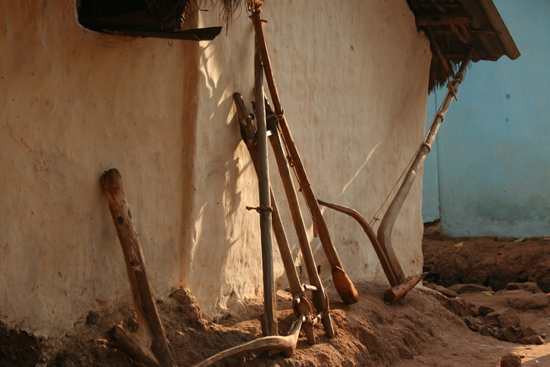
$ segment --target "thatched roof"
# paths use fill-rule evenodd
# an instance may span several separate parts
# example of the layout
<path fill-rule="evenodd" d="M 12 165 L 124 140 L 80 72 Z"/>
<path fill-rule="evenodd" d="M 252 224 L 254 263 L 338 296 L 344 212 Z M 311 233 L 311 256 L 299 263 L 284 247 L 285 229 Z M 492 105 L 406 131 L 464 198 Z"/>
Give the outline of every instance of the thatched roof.
<path fill-rule="evenodd" d="M 512 60 L 521 56 L 506 26 L 502 20 L 492 0 L 407 0 L 415 16 L 418 29 L 424 31 L 431 43 L 432 57 L 429 86 L 430 90 L 445 83 L 447 79 L 453 75 L 457 66 L 464 58 L 469 48 L 474 47 L 472 61 L 486 60 L 495 61 L 505 54 Z"/>

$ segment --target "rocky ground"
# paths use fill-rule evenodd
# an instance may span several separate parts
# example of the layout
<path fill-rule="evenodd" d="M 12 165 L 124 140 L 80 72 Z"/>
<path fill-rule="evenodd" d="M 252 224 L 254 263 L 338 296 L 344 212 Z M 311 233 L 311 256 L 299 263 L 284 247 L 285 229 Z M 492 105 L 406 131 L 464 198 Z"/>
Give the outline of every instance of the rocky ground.
<path fill-rule="evenodd" d="M 288 358 L 277 354 L 269 356 L 262 352 L 244 354 L 221 362 L 217 366 L 332 366 L 461 367 L 465 366 L 498 367 L 505 355 L 511 353 L 512 362 L 503 362 L 502 366 L 550 366 L 550 345 L 545 344 L 545 337 L 550 331 L 550 312 L 546 284 L 550 276 L 549 267 L 545 268 L 547 245 L 544 239 L 530 239 L 517 242 L 494 239 L 455 239 L 446 237 L 435 227 L 427 227 L 424 245 L 427 270 L 433 272 L 423 286 L 415 289 L 404 298 L 391 305 L 381 300 L 388 284 L 356 283 L 360 296 L 359 303 L 349 306 L 342 303 L 331 285 L 326 285 L 331 301 L 332 317 L 339 336 L 328 339 L 321 324 L 315 326 L 317 343 L 311 347 L 301 333 L 295 354 Z M 99 366 L 129 367 L 133 364 L 113 346 L 107 331 L 121 321 L 129 331 L 136 330 L 136 321 L 129 305 L 118 312 L 110 314 L 89 313 L 85 322 L 64 338 L 47 340 L 36 338 L 21 331 L 9 330 L 0 324 L 0 366 L 33 366 L 54 367 Z M 217 323 L 210 322 L 202 316 L 192 294 L 182 288 L 158 302 L 159 311 L 176 359 L 179 366 L 190 366 L 220 351 L 256 338 L 261 334 L 258 317 L 264 309 L 259 301 L 250 300 L 243 311 Z M 295 317 L 290 310 L 290 294 L 279 290 L 277 302 L 280 334 L 285 334 Z M 443 259 L 445 265 L 440 265 L 438 259 Z"/>

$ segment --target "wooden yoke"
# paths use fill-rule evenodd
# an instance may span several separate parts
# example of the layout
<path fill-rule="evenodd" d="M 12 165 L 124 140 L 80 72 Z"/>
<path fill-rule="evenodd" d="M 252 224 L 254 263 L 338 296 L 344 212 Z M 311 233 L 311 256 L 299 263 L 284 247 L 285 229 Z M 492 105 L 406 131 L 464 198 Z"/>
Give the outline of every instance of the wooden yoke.
<path fill-rule="evenodd" d="M 290 165 L 294 167 L 295 174 L 311 214 L 313 222 L 318 231 L 322 246 L 330 264 L 334 284 L 337 291 L 343 301 L 348 304 L 352 304 L 358 302 L 359 297 L 356 289 L 351 280 L 345 272 L 344 268 L 333 243 L 327 226 L 321 212 L 296 146 L 284 114 L 275 82 L 262 28 L 261 11 L 261 7 L 262 3 L 258 1 L 252 1 L 250 6 L 251 16 L 262 61 L 270 93 L 274 106 L 279 128 L 285 145 L 289 154 Z"/>
<path fill-rule="evenodd" d="M 122 178 L 117 169 L 111 169 L 102 175 L 101 180 L 108 202 L 109 207 L 123 252 L 134 305 L 138 321 L 138 330 L 130 334 L 119 325 L 114 327 L 111 332 L 117 346 L 129 357 L 133 360 L 148 367 L 176 367 L 156 306 L 139 239 L 132 218 L 130 210 L 122 184 Z"/>

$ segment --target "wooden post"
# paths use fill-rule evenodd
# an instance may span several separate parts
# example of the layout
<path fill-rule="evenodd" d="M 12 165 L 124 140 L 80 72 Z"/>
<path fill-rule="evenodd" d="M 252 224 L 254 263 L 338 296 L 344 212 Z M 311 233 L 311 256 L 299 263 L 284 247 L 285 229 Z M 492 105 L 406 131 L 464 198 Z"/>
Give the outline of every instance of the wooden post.
<path fill-rule="evenodd" d="M 122 184 L 122 178 L 117 169 L 111 169 L 102 175 L 101 180 L 108 202 L 109 207 L 123 252 L 134 305 L 138 321 L 138 331 L 130 334 L 119 325 L 112 329 L 112 334 L 116 345 L 133 360 L 148 367 L 175 367 L 176 365 L 163 329 L 156 306 L 139 239 L 132 218 L 130 210 Z"/>
<path fill-rule="evenodd" d="M 258 157 L 257 156 L 258 167 L 257 172 L 259 184 L 260 207 L 259 208 L 260 218 L 261 240 L 263 272 L 264 298 L 264 306 L 265 314 L 262 325 L 264 335 L 278 335 L 276 312 L 275 292 L 273 266 L 273 250 L 271 234 L 271 213 L 270 188 L 268 168 L 267 145 L 267 134 L 265 110 L 263 102 L 264 98 L 263 79 L 263 69 L 258 51 L 255 55 L 255 96 L 257 101 L 256 110 Z"/>
<path fill-rule="evenodd" d="M 308 306 L 307 300 L 303 302 L 296 303 L 296 299 L 301 300 L 305 299 L 305 291 L 299 279 L 293 260 L 285 229 L 278 210 L 278 205 L 272 190 L 270 188 L 271 196 L 271 205 L 273 209 L 272 218 L 272 228 L 281 256 L 289 284 L 293 300 L 293 307 L 295 312 L 298 317 L 305 317 L 303 326 L 309 345 L 315 344 L 315 337 L 313 329 L 311 310 Z M 237 110 L 243 140 L 247 145 L 255 170 L 258 172 L 258 145 L 253 143 L 257 140 L 257 135 L 256 128 L 250 118 L 243 100 L 240 93 L 236 92 L 233 95 Z"/>
<path fill-rule="evenodd" d="M 290 209 L 293 222 L 303 257 L 310 284 L 316 287 L 316 291 L 313 292 L 313 298 L 314 304 L 318 312 L 323 312 L 322 322 L 326 332 L 329 337 L 333 337 L 335 332 L 330 315 L 330 304 L 319 275 L 315 261 L 307 235 L 305 224 L 303 219 L 297 194 L 292 179 L 290 169 L 285 158 L 278 131 L 276 126 L 268 126 L 272 133 L 269 139 L 273 151 L 285 192 Z"/>

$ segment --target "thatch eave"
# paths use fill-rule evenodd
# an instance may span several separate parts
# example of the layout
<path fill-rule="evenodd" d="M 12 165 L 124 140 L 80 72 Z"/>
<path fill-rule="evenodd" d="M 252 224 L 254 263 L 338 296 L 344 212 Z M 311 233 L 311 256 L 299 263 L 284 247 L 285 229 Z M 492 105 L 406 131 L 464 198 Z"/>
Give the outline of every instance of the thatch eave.
<path fill-rule="evenodd" d="M 475 49 L 471 60 L 475 62 L 482 60 L 495 61 L 505 55 L 513 60 L 519 57 L 520 53 L 515 43 L 492 0 L 408 0 L 409 5 L 415 16 L 417 27 L 420 31 L 424 31 L 430 40 L 433 55 L 431 64 L 429 88 L 430 90 L 445 83 L 448 78 L 452 76 L 457 66 L 464 58 L 471 46 Z"/>

